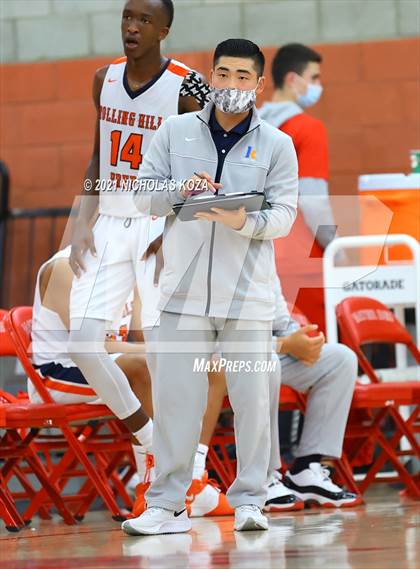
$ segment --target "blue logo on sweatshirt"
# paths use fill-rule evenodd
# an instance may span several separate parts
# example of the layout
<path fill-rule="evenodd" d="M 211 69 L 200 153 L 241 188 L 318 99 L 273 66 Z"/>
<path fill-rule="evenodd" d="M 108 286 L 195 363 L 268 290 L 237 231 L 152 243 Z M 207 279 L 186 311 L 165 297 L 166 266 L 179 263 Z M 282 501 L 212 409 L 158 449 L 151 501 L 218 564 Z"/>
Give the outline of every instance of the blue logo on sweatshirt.
<path fill-rule="evenodd" d="M 256 159 L 256 151 L 252 146 L 248 146 L 247 151 L 245 156 L 246 158 L 250 158 L 254 160 Z"/>

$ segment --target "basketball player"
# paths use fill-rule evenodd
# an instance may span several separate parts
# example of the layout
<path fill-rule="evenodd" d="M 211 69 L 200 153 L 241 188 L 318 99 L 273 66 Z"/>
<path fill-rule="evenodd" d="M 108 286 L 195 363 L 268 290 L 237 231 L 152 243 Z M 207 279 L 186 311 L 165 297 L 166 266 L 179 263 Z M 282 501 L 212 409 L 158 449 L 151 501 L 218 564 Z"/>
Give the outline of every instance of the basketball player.
<path fill-rule="evenodd" d="M 135 207 L 130 195 L 133 188 L 130 184 L 141 169 L 143 156 L 158 128 L 168 116 L 200 109 L 205 103 L 209 88 L 196 73 L 177 61 L 161 56 L 160 43 L 167 35 L 172 22 L 174 10 L 172 0 L 130 0 L 125 3 L 122 15 L 122 39 L 126 56 L 97 71 L 93 82 L 93 95 L 97 116 L 93 154 L 85 176 L 83 198 L 75 225 L 70 260 L 71 267 L 78 278 L 73 281 L 70 305 L 71 327 L 69 350 L 71 357 L 95 392 L 125 424 L 140 442 L 144 436 L 143 429 L 151 430 L 148 425 L 142 427 L 140 404 L 125 376 L 102 346 L 105 332 L 120 311 L 136 282 L 142 305 L 142 325 L 146 328 L 154 326 L 160 317 L 157 307 L 158 288 L 154 286 L 155 256 L 141 262 L 148 247 L 163 231 L 164 220 L 141 215 Z M 89 223 L 99 205 L 99 216 L 92 232 Z M 148 355 L 148 365 L 153 378 L 153 357 Z"/>

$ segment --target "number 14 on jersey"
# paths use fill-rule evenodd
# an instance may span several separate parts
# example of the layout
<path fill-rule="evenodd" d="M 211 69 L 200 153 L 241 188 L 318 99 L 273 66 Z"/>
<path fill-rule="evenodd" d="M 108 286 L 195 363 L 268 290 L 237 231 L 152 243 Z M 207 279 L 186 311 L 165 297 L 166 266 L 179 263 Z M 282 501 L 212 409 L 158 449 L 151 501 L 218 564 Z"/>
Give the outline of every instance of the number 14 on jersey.
<path fill-rule="evenodd" d="M 143 134 L 131 133 L 120 151 L 122 131 L 118 130 L 112 131 L 110 136 L 111 140 L 111 150 L 110 163 L 113 167 L 118 165 L 118 161 L 122 161 L 130 163 L 131 169 L 137 170 L 142 162 L 143 155 L 142 155 L 141 150 L 143 139 Z"/>

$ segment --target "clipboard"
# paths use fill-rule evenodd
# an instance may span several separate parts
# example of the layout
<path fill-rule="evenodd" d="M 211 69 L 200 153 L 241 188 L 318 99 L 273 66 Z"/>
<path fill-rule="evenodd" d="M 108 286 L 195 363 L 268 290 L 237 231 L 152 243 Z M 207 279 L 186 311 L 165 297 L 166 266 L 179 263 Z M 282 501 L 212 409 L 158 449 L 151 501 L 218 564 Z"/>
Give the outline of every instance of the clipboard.
<path fill-rule="evenodd" d="M 271 205 L 267 200 L 264 192 L 253 191 L 248 193 L 239 192 L 222 195 L 214 195 L 196 196 L 189 198 L 184 202 L 173 205 L 173 211 L 180 221 L 188 221 L 195 220 L 194 215 L 199 212 L 210 212 L 213 207 L 229 210 L 235 210 L 245 206 L 245 210 L 250 213 L 267 209 L 271 209 Z"/>

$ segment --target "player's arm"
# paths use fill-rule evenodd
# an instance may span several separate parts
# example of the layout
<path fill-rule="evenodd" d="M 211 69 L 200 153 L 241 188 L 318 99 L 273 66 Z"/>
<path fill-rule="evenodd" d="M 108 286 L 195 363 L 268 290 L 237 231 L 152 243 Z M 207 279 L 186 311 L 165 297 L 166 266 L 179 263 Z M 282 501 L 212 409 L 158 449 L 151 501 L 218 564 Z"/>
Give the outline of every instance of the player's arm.
<path fill-rule="evenodd" d="M 70 266 L 77 277 L 85 270 L 83 258 L 84 253 L 89 250 L 95 255 L 95 248 L 93 234 L 91 226 L 91 221 L 97 209 L 99 200 L 99 193 L 96 189 L 99 176 L 100 142 L 100 120 L 99 116 L 100 96 L 103 84 L 108 69 L 108 65 L 97 70 L 94 77 L 92 92 L 94 104 L 97 112 L 97 116 L 95 124 L 94 144 L 91 158 L 85 174 L 79 209 L 74 226 L 72 240 L 72 246 L 70 258 Z"/>
<path fill-rule="evenodd" d="M 125 354 L 128 353 L 145 354 L 146 350 L 144 342 L 130 342 L 114 340 L 105 340 L 105 348 L 109 354 L 116 353 L 121 353 Z"/>
<path fill-rule="evenodd" d="M 106 340 L 105 345 L 108 353 L 146 353 L 141 323 L 141 302 L 137 287 L 135 287 L 134 290 L 132 306 L 132 314 L 129 332 L 129 341 Z"/>
<path fill-rule="evenodd" d="M 40 292 L 41 302 L 44 307 L 56 313 L 68 331 L 69 327 L 69 306 L 71 286 L 72 286 L 73 274 L 71 270 L 67 259 L 58 259 L 50 263 L 45 267 L 40 276 Z"/>
<path fill-rule="evenodd" d="M 196 71 L 191 70 L 184 79 L 180 89 L 179 97 L 178 110 L 179 114 L 198 111 L 202 109 L 209 100 L 210 88 L 206 81 Z"/>
<path fill-rule="evenodd" d="M 142 329 L 141 314 L 141 310 L 142 306 L 140 297 L 137 286 L 134 289 L 133 299 L 132 306 L 132 316 L 130 324 L 129 335 L 130 341 L 137 342 L 144 342 L 144 337 Z"/>

